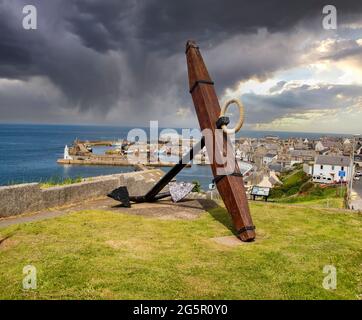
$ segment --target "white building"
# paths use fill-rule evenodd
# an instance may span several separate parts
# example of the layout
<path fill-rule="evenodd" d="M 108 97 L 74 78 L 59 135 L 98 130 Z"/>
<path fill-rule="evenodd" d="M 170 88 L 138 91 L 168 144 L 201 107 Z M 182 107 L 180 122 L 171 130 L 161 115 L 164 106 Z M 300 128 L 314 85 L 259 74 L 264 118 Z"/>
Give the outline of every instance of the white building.
<path fill-rule="evenodd" d="M 318 155 L 320 156 L 317 156 L 313 166 L 313 172 L 312 174 L 314 182 L 325 183 L 336 183 L 341 181 L 346 182 L 350 180 L 351 174 L 351 165 L 350 167 L 351 162 L 349 157 L 341 156 Z M 343 172 L 344 177 L 340 177 L 340 172 Z"/>
<path fill-rule="evenodd" d="M 69 149 L 67 145 L 66 144 L 64 150 L 64 154 L 63 158 L 67 160 L 72 160 L 72 158 L 69 154 Z"/>
<path fill-rule="evenodd" d="M 307 174 L 312 176 L 313 175 L 314 163 L 315 162 L 307 162 L 309 163 L 304 163 L 303 166 L 303 171 Z"/>
<path fill-rule="evenodd" d="M 275 154 L 268 153 L 264 155 L 263 158 L 263 164 L 267 165 L 267 164 L 271 163 L 274 159 L 277 159 L 277 155 Z"/>
<path fill-rule="evenodd" d="M 322 142 L 320 141 L 318 141 L 315 146 L 315 151 L 319 152 L 324 150 L 325 148 Z"/>

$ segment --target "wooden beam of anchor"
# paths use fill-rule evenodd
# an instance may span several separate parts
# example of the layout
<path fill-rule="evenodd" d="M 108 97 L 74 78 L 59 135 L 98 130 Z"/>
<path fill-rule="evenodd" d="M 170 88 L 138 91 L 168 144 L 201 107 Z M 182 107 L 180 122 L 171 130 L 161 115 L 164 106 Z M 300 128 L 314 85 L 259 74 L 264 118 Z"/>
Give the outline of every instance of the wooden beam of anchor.
<path fill-rule="evenodd" d="M 189 82 L 190 91 L 196 111 L 201 129 L 211 129 L 214 137 L 215 137 L 216 123 L 220 115 L 220 105 L 214 87 L 213 82 L 209 74 L 198 47 L 193 41 L 188 41 L 186 45 L 186 52 Z M 229 175 L 224 177 L 217 182 L 217 188 L 223 200 L 228 211 L 231 215 L 234 224 L 239 236 L 242 241 L 250 241 L 254 240 L 255 236 L 254 226 L 251 217 L 242 177 Z M 211 166 L 214 177 L 217 177 L 217 169 L 218 165 L 214 159 L 217 153 L 224 154 L 225 146 L 232 149 L 233 147 L 228 136 L 224 133 L 224 142 L 219 139 L 215 139 L 214 149 L 208 148 L 208 155 L 211 162 Z M 233 153 L 228 156 L 227 161 L 235 161 L 235 155 Z M 236 170 L 239 170 L 236 162 Z"/>

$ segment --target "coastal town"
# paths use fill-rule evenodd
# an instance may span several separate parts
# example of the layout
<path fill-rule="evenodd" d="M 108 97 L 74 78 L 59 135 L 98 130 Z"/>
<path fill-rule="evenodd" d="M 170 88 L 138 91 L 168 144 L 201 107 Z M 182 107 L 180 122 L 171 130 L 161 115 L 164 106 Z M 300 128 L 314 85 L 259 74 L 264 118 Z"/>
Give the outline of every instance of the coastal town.
<path fill-rule="evenodd" d="M 269 196 L 270 191 L 277 188 L 283 184 L 281 177 L 286 173 L 291 172 L 296 168 L 305 175 L 305 184 L 331 187 L 336 186 L 346 189 L 346 206 L 352 209 L 362 210 L 362 184 L 360 180 L 362 165 L 362 138 L 358 136 L 347 137 L 327 136 L 319 139 L 297 138 L 289 138 L 283 139 L 273 135 L 269 135 L 262 138 L 239 138 L 234 141 L 235 154 L 240 170 L 244 177 L 244 183 L 248 193 L 255 196 Z M 163 135 L 159 138 L 158 143 L 150 143 L 130 142 L 125 139 L 117 141 L 83 141 L 75 140 L 71 147 L 65 146 L 63 159 L 58 160 L 58 164 L 93 165 L 133 166 L 138 169 L 153 167 L 172 167 L 183 156 L 189 152 L 191 147 L 196 143 L 195 139 L 183 139 L 179 137 Z M 192 165 L 210 165 L 205 146 L 194 158 Z M 94 149 L 100 146 L 104 146 L 104 154 L 95 153 Z M 253 194 L 254 187 L 258 187 L 260 193 Z"/>
<path fill-rule="evenodd" d="M 240 159 L 244 161 L 253 163 L 256 169 L 254 175 L 263 170 L 266 174 L 273 172 L 280 173 L 292 169 L 296 164 L 301 164 L 304 172 L 312 177 L 313 182 L 325 184 L 346 183 L 352 180 L 359 180 L 359 170 L 362 166 L 362 139 L 357 138 L 351 139 L 347 138 L 325 137 L 318 140 L 312 140 L 297 138 L 280 139 L 274 136 L 268 136 L 261 139 L 239 139 L 236 145 L 236 152 Z M 269 186 L 272 187 L 276 182 L 269 178 Z M 358 170 L 353 172 L 352 168 L 353 162 Z M 253 175 L 253 171 L 249 174 Z"/>

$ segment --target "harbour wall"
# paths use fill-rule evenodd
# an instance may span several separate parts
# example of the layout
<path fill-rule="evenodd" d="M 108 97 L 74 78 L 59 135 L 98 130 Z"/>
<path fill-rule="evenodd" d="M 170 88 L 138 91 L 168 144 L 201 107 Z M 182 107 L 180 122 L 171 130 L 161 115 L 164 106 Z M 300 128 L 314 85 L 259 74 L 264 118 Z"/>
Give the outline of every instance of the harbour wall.
<path fill-rule="evenodd" d="M 142 162 L 134 163 L 129 162 L 127 159 L 122 159 L 121 157 L 111 156 L 98 156 L 84 157 L 78 156 L 71 159 L 57 159 L 57 163 L 61 165 L 100 165 L 105 166 L 103 165 L 116 166 L 134 166 L 140 164 L 144 166 L 157 167 L 172 167 L 176 164 L 173 162 L 150 162 L 146 161 Z M 191 165 L 187 163 L 186 167 L 190 167 Z"/>
<path fill-rule="evenodd" d="M 88 178 L 83 181 L 78 183 L 47 188 L 41 188 L 40 183 L 31 183 L 0 187 L 0 218 L 23 214 L 66 205 L 104 196 L 116 188 L 123 186 L 127 186 L 130 195 L 141 195 L 145 193 L 163 176 L 164 172 L 158 169 L 149 170 L 118 174 Z"/>

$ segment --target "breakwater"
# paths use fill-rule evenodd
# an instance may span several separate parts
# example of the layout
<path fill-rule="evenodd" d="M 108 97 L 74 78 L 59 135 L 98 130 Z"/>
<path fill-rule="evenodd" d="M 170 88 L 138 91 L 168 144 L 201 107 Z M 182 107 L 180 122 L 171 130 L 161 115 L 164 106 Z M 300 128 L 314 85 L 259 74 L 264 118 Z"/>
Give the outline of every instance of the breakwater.
<path fill-rule="evenodd" d="M 118 166 L 125 166 L 125 167 L 141 165 L 148 167 L 171 167 L 176 164 L 173 162 L 147 162 L 147 161 L 135 163 L 136 164 L 130 163 L 127 159 L 123 159 L 119 157 L 98 156 L 86 157 L 88 158 L 80 157 L 72 159 L 58 159 L 56 163 L 63 165 L 95 165 Z M 187 165 L 188 168 L 192 165 Z"/>

